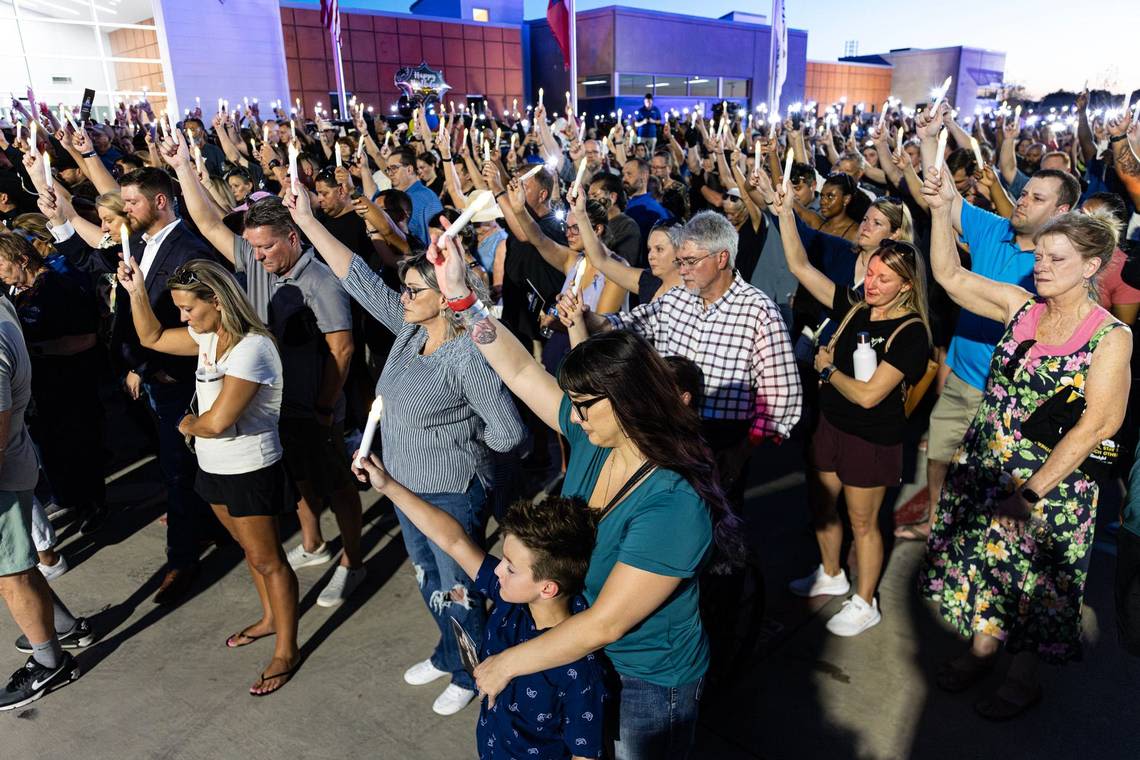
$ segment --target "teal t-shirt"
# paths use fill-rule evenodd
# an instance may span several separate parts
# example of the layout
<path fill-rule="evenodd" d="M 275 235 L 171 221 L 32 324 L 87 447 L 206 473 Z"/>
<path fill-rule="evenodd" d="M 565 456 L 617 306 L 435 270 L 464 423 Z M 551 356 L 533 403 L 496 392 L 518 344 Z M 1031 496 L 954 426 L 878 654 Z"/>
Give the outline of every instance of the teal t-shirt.
<path fill-rule="evenodd" d="M 597 539 L 585 580 L 584 596 L 593 605 L 615 564 L 619 561 L 644 571 L 683 579 L 674 594 L 652 614 L 604 650 L 619 673 L 669 688 L 694 682 L 704 675 L 709 663 L 709 647 L 700 618 L 697 575 L 710 554 L 712 543 L 712 526 L 708 508 L 689 483 L 674 471 L 659 469 L 649 476 L 599 524 Z M 603 465 L 612 450 L 594 446 L 581 428 L 570 420 L 571 403 L 565 395 L 560 410 L 560 428 L 570 443 L 570 455 L 562 495 L 589 500 Z"/>

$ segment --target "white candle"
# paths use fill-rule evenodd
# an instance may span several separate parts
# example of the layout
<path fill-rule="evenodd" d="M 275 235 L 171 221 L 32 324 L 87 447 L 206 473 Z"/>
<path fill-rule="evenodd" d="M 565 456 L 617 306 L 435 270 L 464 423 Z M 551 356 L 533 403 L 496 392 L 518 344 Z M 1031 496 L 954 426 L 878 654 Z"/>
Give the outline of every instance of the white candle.
<path fill-rule="evenodd" d="M 580 161 L 577 174 L 571 190 L 571 195 L 574 195 L 579 192 L 583 180 L 587 169 L 587 160 L 584 156 Z"/>
<path fill-rule="evenodd" d="M 695 129 L 697 117 L 697 112 L 695 109 L 690 115 L 690 127 Z"/>
<path fill-rule="evenodd" d="M 438 245 L 442 247 L 445 238 L 455 239 L 467 225 L 475 214 L 494 203 L 494 196 L 491 191 L 485 190 L 478 192 L 474 198 L 468 204 L 462 213 L 450 227 L 441 234 Z"/>
<path fill-rule="evenodd" d="M 786 194 L 790 185 L 790 176 L 794 159 L 794 152 L 789 149 L 785 160 L 783 180 L 783 187 Z"/>
<path fill-rule="evenodd" d="M 54 186 L 51 164 L 51 159 L 50 154 L 45 153 L 43 157 L 43 162 L 46 185 L 48 189 L 52 189 Z"/>
<path fill-rule="evenodd" d="M 203 158 L 201 150 L 198 145 L 194 144 L 193 147 L 193 156 L 194 158 L 196 171 L 201 174 L 203 166 Z"/>
<path fill-rule="evenodd" d="M 298 158 L 299 154 L 295 146 L 290 144 L 288 150 L 289 171 L 291 186 L 291 193 L 296 196 L 300 194 L 298 175 Z"/>
<path fill-rule="evenodd" d="M 296 98 L 295 102 L 297 111 L 300 112 L 301 110 L 301 100 L 300 98 Z"/>
<path fill-rule="evenodd" d="M 371 407 L 367 417 L 356 462 L 358 468 L 363 466 L 363 461 L 370 455 L 372 445 L 378 425 L 383 415 L 383 401 L 381 396 L 377 396 L 374 401 Z"/>
<path fill-rule="evenodd" d="M 262 132 L 263 136 L 263 142 L 268 143 L 269 141 L 269 127 L 268 123 L 264 123 Z"/>
<path fill-rule="evenodd" d="M 1022 110 L 1022 105 L 1016 105 L 1014 112 L 1014 120 L 1015 124 L 1020 125 L 1020 117 Z"/>
<path fill-rule="evenodd" d="M 570 91 L 566 91 L 565 95 L 566 95 L 567 112 L 569 113 L 572 109 L 571 100 L 571 95 Z"/>
<path fill-rule="evenodd" d="M 511 139 L 511 147 L 512 152 L 516 148 L 518 140 L 518 132 L 512 132 Z"/>
<path fill-rule="evenodd" d="M 982 170 L 985 166 L 979 143 L 975 137 L 970 136 L 971 145 L 977 164 L 978 170 Z"/>
<path fill-rule="evenodd" d="M 340 149 L 340 143 L 336 142 L 334 145 L 334 152 L 335 168 L 342 168 L 343 161 Z"/>
<path fill-rule="evenodd" d="M 297 138 L 295 119 L 290 119 L 291 136 L 292 140 L 296 140 Z"/>
<path fill-rule="evenodd" d="M 465 146 L 468 142 L 469 138 L 469 129 L 465 126 L 463 133 L 463 143 Z"/>
<path fill-rule="evenodd" d="M 130 232 L 128 227 L 126 224 L 122 224 L 120 230 L 120 236 L 123 262 L 129 264 L 130 257 L 129 242 Z"/>
<path fill-rule="evenodd" d="M 587 261 L 584 256 L 578 263 L 576 273 L 571 288 L 571 295 L 577 297 L 580 292 L 581 285 L 584 278 L 587 265 Z"/>
<path fill-rule="evenodd" d="M 879 128 L 881 134 L 885 124 L 888 112 L 890 105 L 890 101 L 888 100 L 884 102 L 881 114 L 880 113 Z"/>
<path fill-rule="evenodd" d="M 167 118 L 169 130 L 172 139 L 175 144 L 179 144 L 179 131 L 176 124 L 176 119 L 173 115 L 170 109 L 167 109 Z"/>
<path fill-rule="evenodd" d="M 29 150 L 32 155 L 36 155 L 39 153 L 37 141 L 37 134 L 38 124 L 34 119 L 30 122 L 29 131 Z"/>
<path fill-rule="evenodd" d="M 22 130 L 23 126 L 22 122 L 16 122 L 15 135 L 15 139 L 18 143 L 22 138 Z"/>
<path fill-rule="evenodd" d="M 953 79 L 952 75 L 948 75 L 941 86 L 937 91 L 937 95 L 932 106 L 932 113 L 937 113 L 939 107 L 947 94 Z"/>
<path fill-rule="evenodd" d="M 621 108 L 617 108 L 617 119 L 619 124 L 623 124 L 623 112 Z"/>
<path fill-rule="evenodd" d="M 224 112 L 224 99 L 219 96 L 217 103 L 217 111 L 220 113 Z"/>
<path fill-rule="evenodd" d="M 900 125 L 897 134 L 897 151 L 901 156 L 902 149 L 903 149 L 905 130 L 905 123 Z"/>
<path fill-rule="evenodd" d="M 501 127 L 496 127 L 494 145 L 494 147 L 497 151 L 501 145 Z"/>
<path fill-rule="evenodd" d="M 755 166 L 754 170 L 760 170 L 762 165 L 762 156 L 761 141 L 757 140 L 754 144 L 754 162 Z"/>
<path fill-rule="evenodd" d="M 935 172 L 940 173 L 943 164 L 948 137 L 948 132 L 946 128 L 942 128 L 939 134 L 937 152 L 935 158 Z"/>
<path fill-rule="evenodd" d="M 196 103 L 196 107 L 200 108 L 201 104 L 201 100 L 199 96 L 196 96 L 195 99 Z"/>
<path fill-rule="evenodd" d="M 491 150 L 490 141 L 484 141 L 483 146 L 483 156 L 485 164 L 491 162 Z"/>
<path fill-rule="evenodd" d="M 745 135 L 743 129 L 738 135 L 736 143 L 736 148 L 739 149 L 742 145 Z"/>
<path fill-rule="evenodd" d="M 538 91 L 538 105 L 541 106 L 543 105 L 544 92 L 543 88 L 540 87 Z"/>
<path fill-rule="evenodd" d="M 578 139 L 579 142 L 584 142 L 585 138 L 587 124 L 584 115 L 579 124 Z"/>
<path fill-rule="evenodd" d="M 545 168 L 545 164 L 539 164 L 524 174 L 520 179 L 520 183 L 525 181 L 531 178 L 537 174 L 537 173 Z"/>

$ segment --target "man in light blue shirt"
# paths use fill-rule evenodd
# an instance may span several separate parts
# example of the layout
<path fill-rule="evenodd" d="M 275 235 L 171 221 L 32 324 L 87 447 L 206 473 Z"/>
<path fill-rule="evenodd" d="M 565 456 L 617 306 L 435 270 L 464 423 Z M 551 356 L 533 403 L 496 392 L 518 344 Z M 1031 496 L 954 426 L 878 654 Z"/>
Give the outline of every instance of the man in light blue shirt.
<path fill-rule="evenodd" d="M 402 148 L 392 152 L 387 159 L 385 172 L 394 187 L 406 193 L 412 201 L 412 212 L 408 222 L 409 231 L 426 245 L 429 240 L 428 229 L 430 219 L 442 211 L 443 207 L 438 196 L 420 182 L 418 178 L 415 153 L 410 148 Z"/>
<path fill-rule="evenodd" d="M 1068 172 L 1041 169 L 1028 181 L 1009 220 L 985 211 L 956 198 L 953 213 L 955 228 L 969 249 L 972 271 L 999 282 L 1019 285 L 1031 291 L 1035 290 L 1033 278 L 1035 236 L 1051 219 L 1076 207 L 1080 194 L 1080 183 Z M 962 309 L 945 360 L 952 371 L 931 414 L 927 450 L 927 469 L 932 521 L 936 512 L 938 497 L 952 457 L 974 417 L 982 397 L 994 348 L 1004 329 L 1004 325 Z M 923 525 L 905 537 L 925 537 L 927 528 Z"/>

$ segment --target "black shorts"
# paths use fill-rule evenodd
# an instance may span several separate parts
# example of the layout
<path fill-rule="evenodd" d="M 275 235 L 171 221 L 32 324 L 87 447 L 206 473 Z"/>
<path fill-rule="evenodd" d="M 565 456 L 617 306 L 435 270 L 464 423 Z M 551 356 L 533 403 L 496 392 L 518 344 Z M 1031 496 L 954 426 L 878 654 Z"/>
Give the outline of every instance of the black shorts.
<path fill-rule="evenodd" d="M 214 474 L 198 469 L 195 482 L 195 490 L 202 499 L 211 504 L 224 505 L 231 517 L 277 516 L 296 509 L 298 498 L 296 490 L 281 460 L 264 468 L 247 473 L 233 474 Z"/>
<path fill-rule="evenodd" d="M 1131 654 L 1140 656 L 1140 537 L 1123 526 L 1118 532 L 1117 543 L 1117 561 L 1115 591 L 1118 628 L 1121 644 Z"/>
<path fill-rule="evenodd" d="M 861 488 L 888 487 L 896 486 L 901 482 L 902 466 L 902 443 L 891 445 L 877 444 L 838 429 L 829 422 L 824 414 L 820 414 L 817 425 L 812 437 L 809 459 L 813 467 L 822 472 L 834 472 L 844 485 Z"/>
<path fill-rule="evenodd" d="M 296 483 L 307 482 L 317 495 L 327 496 L 346 488 L 355 491 L 357 482 L 351 474 L 349 456 L 344 443 L 344 426 L 340 421 L 329 427 L 323 427 L 314 419 L 282 418 L 279 423 L 279 432 L 284 452 L 285 465 Z"/>

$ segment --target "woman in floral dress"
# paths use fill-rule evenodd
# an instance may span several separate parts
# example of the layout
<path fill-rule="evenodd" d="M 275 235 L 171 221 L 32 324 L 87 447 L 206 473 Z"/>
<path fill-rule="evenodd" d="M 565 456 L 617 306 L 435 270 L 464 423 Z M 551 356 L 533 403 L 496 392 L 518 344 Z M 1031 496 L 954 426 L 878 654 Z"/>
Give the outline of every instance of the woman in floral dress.
<path fill-rule="evenodd" d="M 1042 692 L 1037 677 L 1037 660 L 1058 664 L 1080 657 L 1081 606 L 1090 556 L 1098 492 L 1087 457 L 1122 424 L 1130 380 L 1131 332 L 1095 302 L 1095 279 L 1113 255 L 1117 222 L 1108 215 L 1067 213 L 1052 220 L 1035 238 L 1034 280 L 1037 296 L 1015 285 L 997 283 L 962 268 L 956 255 L 950 216 L 958 194 L 948 176 L 943 182 L 931 167 L 923 192 L 932 209 L 931 260 L 935 278 L 960 307 L 1007 325 L 995 350 L 983 401 L 955 457 L 942 492 L 940 514 L 929 538 L 926 565 L 921 577 L 922 593 L 939 603 L 942 616 L 972 641 L 969 651 L 945 665 L 937 683 L 949 691 L 964 691 L 988 673 L 1002 644 L 1014 657 L 1003 685 L 975 706 L 984 717 L 999 720 L 1016 717 L 1041 699 Z M 1043 444 L 1040 424 L 1025 425 L 1033 413 L 1060 392 L 1065 403 L 1084 401 L 1084 412 L 1073 414 L 1072 424 L 1045 425 L 1055 433 L 1049 447 Z"/>

